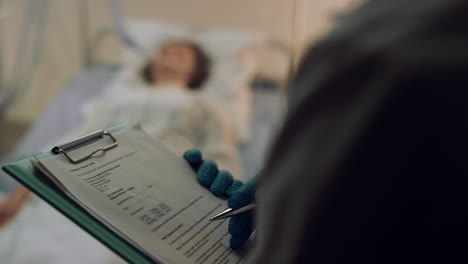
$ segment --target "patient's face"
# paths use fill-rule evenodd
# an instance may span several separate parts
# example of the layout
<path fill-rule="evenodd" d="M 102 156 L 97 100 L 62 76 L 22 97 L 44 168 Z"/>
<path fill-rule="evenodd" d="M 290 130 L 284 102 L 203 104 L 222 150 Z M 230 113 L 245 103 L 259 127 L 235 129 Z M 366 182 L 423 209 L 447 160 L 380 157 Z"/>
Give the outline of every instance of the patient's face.
<path fill-rule="evenodd" d="M 182 43 L 170 43 L 163 46 L 160 50 L 155 53 L 154 58 L 155 71 L 154 73 L 156 82 L 172 81 L 181 82 L 187 84 L 191 77 L 194 71 L 196 63 L 196 55 L 194 50 L 189 44 L 181 42 Z"/>

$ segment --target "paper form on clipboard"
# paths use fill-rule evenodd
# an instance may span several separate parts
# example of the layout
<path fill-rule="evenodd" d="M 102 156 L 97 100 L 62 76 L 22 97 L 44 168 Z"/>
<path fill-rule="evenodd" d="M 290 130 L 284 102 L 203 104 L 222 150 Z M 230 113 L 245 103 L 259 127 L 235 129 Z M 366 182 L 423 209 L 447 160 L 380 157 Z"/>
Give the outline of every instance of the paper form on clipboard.
<path fill-rule="evenodd" d="M 214 196 L 211 192 L 198 184 L 194 170 L 183 159 L 140 129 L 133 128 L 114 136 L 119 145 L 109 151 L 76 164 L 70 163 L 64 156 L 60 155 L 38 160 L 35 165 L 70 197 L 111 229 L 157 262 L 168 263 L 242 263 L 244 252 L 234 251 L 229 247 L 229 236 L 227 230 L 227 221 L 211 222 L 207 220 L 226 207 L 224 200 Z M 74 150 L 69 155 L 81 156 L 97 148 L 94 143 Z M 109 144 L 104 141 L 98 144 Z"/>

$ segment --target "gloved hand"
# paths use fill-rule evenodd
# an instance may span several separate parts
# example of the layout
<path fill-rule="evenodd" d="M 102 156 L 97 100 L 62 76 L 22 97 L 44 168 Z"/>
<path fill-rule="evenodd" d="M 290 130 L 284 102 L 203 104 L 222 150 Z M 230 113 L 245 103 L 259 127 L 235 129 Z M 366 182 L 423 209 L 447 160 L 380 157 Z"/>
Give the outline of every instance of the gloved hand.
<path fill-rule="evenodd" d="M 219 170 L 215 162 L 210 160 L 204 160 L 200 151 L 196 149 L 185 151 L 183 157 L 197 173 L 197 179 L 200 184 L 210 189 L 212 193 L 218 196 L 225 196 L 229 197 L 227 204 L 229 208 L 237 209 L 246 205 L 247 205 L 255 200 L 255 194 L 257 186 L 257 181 L 258 175 L 253 177 L 245 184 L 238 180 L 234 180 L 231 174 L 227 171 Z M 253 215 L 251 211 L 230 217 L 228 232 L 231 234 L 230 245 L 233 249 L 240 248 L 248 239 L 254 230 L 253 221 Z"/>
<path fill-rule="evenodd" d="M 253 211 L 249 211 L 235 216 L 230 217 L 228 232 L 231 234 L 230 245 L 233 249 L 239 248 L 247 241 L 254 229 Z M 234 192 L 229 198 L 227 203 L 229 208 L 236 209 L 240 208 L 247 205 L 251 203 L 255 200 L 255 194 L 257 189 L 257 185 L 258 173 L 257 175 L 248 180 L 248 181 Z"/>

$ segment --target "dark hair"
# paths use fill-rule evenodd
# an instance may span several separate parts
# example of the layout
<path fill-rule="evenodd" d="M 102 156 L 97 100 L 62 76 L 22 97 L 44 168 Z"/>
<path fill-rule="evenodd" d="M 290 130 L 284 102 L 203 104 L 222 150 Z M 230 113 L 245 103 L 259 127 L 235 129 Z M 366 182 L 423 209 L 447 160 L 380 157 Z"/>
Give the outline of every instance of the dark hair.
<path fill-rule="evenodd" d="M 207 54 L 203 50 L 201 47 L 193 43 L 187 42 L 182 42 L 191 47 L 195 55 L 196 59 L 194 70 L 190 79 L 188 83 L 188 88 L 194 90 L 199 89 L 206 80 L 208 78 L 211 66 L 211 61 Z M 142 69 L 141 74 L 142 78 L 148 83 L 151 84 L 156 81 L 154 75 L 153 76 L 154 70 L 154 65 L 152 61 L 148 61 Z"/>

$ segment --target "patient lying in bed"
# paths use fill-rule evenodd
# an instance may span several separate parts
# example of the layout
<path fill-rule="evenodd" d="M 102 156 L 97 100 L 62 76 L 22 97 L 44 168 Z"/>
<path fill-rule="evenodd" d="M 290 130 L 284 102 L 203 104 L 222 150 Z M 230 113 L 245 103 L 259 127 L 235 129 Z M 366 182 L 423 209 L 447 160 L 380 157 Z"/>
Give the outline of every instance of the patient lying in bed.
<path fill-rule="evenodd" d="M 123 86 L 111 87 L 96 100 L 88 104 L 84 109 L 85 123 L 76 135 L 70 135 L 69 139 L 122 121 L 139 122 L 144 130 L 154 137 L 162 141 L 174 150 L 180 154 L 193 147 L 201 149 L 206 157 L 217 161 L 221 169 L 230 170 L 235 178 L 242 177 L 241 170 L 234 133 L 229 121 L 218 111 L 211 106 L 209 101 L 201 99 L 198 94 L 210 71 L 210 61 L 206 54 L 196 45 L 185 41 L 176 41 L 164 44 L 153 56 L 141 71 L 141 76 L 145 83 L 139 87 L 127 87 Z M 8 222 L 18 211 L 27 196 L 27 191 L 21 187 L 8 199 L 0 203 L 0 227 Z"/>
<path fill-rule="evenodd" d="M 185 150 L 195 147 L 201 149 L 207 158 L 218 160 L 221 168 L 231 171 L 235 177 L 242 177 L 237 150 L 234 128 L 220 110 L 213 107 L 210 102 L 199 95 L 199 91 L 209 74 L 210 68 L 210 60 L 197 45 L 183 41 L 167 43 L 154 53 L 153 58 L 141 69 L 142 84 L 122 85 L 115 85 L 99 98 L 85 107 L 84 112 L 86 123 L 83 128 L 81 134 L 88 133 L 103 127 L 109 126 L 121 121 L 139 122 L 146 132 L 165 143 L 181 155 Z"/>

